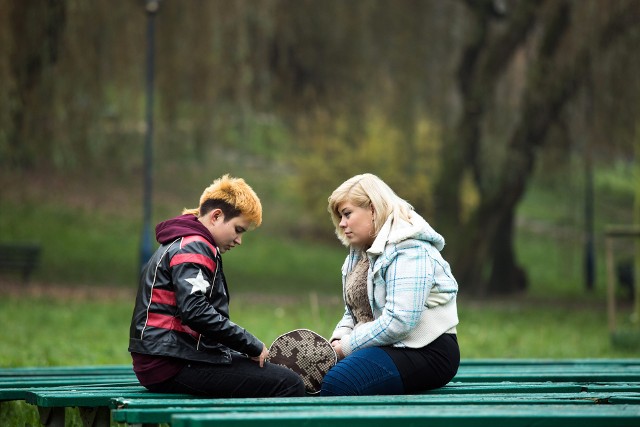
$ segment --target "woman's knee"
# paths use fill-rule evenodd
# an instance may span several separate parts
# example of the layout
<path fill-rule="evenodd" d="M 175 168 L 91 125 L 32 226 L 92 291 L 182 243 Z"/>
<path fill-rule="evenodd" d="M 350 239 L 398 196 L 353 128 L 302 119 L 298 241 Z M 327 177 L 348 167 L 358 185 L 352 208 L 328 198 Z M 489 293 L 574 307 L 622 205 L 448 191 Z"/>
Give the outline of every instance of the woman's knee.
<path fill-rule="evenodd" d="M 353 374 L 350 369 L 339 362 L 339 363 L 330 369 L 323 379 L 321 387 L 321 396 L 337 396 L 358 395 L 358 384 L 354 381 Z"/>
<path fill-rule="evenodd" d="M 359 351 L 342 360 L 331 369 L 323 379 L 321 394 L 325 396 L 334 395 L 363 395 L 386 394 L 402 394 L 404 389 L 400 375 L 392 360 L 381 348 L 371 348 Z"/>

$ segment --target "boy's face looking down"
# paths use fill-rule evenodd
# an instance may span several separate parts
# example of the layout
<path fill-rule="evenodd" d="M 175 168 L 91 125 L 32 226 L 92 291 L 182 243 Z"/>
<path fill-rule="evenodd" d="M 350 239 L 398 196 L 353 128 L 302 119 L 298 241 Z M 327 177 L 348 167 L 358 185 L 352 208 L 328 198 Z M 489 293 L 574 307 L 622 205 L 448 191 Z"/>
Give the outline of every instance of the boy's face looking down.
<path fill-rule="evenodd" d="M 226 221 L 224 213 L 219 209 L 215 209 L 210 212 L 200 219 L 210 232 L 221 253 L 223 253 L 242 243 L 242 235 L 251 227 L 251 222 L 245 218 L 242 214 Z"/>

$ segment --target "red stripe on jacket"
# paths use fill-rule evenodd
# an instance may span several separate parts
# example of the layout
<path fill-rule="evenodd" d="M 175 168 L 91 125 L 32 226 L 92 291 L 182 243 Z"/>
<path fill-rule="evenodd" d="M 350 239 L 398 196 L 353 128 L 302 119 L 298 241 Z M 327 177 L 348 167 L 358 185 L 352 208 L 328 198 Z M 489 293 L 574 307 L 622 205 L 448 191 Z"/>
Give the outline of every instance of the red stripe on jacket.
<path fill-rule="evenodd" d="M 186 333 L 198 339 L 199 334 L 187 326 L 182 324 L 178 318 L 172 316 L 149 312 L 146 326 L 151 326 L 163 329 L 175 330 L 176 331 Z"/>
<path fill-rule="evenodd" d="M 209 246 L 215 257 L 217 253 L 217 252 L 216 248 L 207 240 L 203 237 L 198 235 L 194 235 L 192 236 L 187 236 L 182 238 L 181 245 L 180 247 L 182 248 L 188 244 L 192 242 L 202 242 Z"/>
<path fill-rule="evenodd" d="M 209 269 L 210 271 L 215 272 L 216 264 L 214 260 L 206 255 L 195 253 L 181 253 L 173 256 L 170 262 L 170 267 L 172 267 L 184 263 L 194 263 L 199 264 Z M 214 246 L 204 238 L 201 236 L 194 235 L 194 236 L 183 237 L 179 248 L 183 248 L 190 243 L 195 242 L 201 242 L 209 246 L 215 256 L 217 252 Z"/>
<path fill-rule="evenodd" d="M 214 272 L 216 267 L 215 263 L 212 259 L 205 255 L 197 254 L 177 254 L 171 258 L 170 267 L 185 263 L 194 263 L 199 264 L 209 269 L 210 271 Z"/>
<path fill-rule="evenodd" d="M 153 289 L 152 291 L 151 302 L 160 304 L 164 304 L 173 306 L 177 305 L 176 299 L 175 292 L 161 289 Z"/>

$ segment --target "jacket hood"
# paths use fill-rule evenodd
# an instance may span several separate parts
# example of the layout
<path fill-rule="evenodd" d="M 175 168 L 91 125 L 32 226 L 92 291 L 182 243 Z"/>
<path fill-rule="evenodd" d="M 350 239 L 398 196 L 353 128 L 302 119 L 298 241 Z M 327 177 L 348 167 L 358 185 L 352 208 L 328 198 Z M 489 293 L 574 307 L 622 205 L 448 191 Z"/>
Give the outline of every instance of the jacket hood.
<path fill-rule="evenodd" d="M 199 221 L 197 217 L 192 214 L 186 214 L 158 223 L 155 229 L 156 233 L 156 240 L 161 244 L 166 244 L 171 242 L 178 238 L 189 236 L 197 235 L 201 236 L 211 243 L 212 245 L 217 246 L 215 243 L 211 234 L 205 226 Z"/>
<path fill-rule="evenodd" d="M 382 253 L 387 243 L 394 244 L 410 239 L 415 239 L 425 241 L 431 243 L 439 252 L 445 247 L 445 241 L 442 235 L 436 232 L 428 223 L 428 222 L 415 211 L 410 211 L 409 221 L 396 217 L 395 214 L 391 214 L 381 229 L 371 247 L 367 252 L 375 254 Z"/>

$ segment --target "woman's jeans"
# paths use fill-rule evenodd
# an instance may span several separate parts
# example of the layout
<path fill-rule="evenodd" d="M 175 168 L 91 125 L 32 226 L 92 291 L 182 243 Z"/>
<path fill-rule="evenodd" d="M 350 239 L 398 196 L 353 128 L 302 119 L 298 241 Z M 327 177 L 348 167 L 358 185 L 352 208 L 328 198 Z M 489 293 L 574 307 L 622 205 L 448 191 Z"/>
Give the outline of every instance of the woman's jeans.
<path fill-rule="evenodd" d="M 357 351 L 338 362 L 327 374 L 323 380 L 321 392 L 321 396 L 368 395 L 389 395 L 415 393 L 444 386 L 456 375 L 460 357 L 456 336 L 451 334 L 444 334 L 432 343 L 421 349 L 396 348 L 392 347 L 375 347 L 367 348 Z"/>
<path fill-rule="evenodd" d="M 261 369 L 258 363 L 246 357 L 233 355 L 232 364 L 212 364 L 191 362 L 186 366 L 174 377 L 162 383 L 147 387 L 154 392 L 188 394 L 215 397 L 237 398 L 244 397 L 276 397 L 305 396 L 304 384 L 301 378 L 294 372 L 284 367 L 266 362 Z"/>

